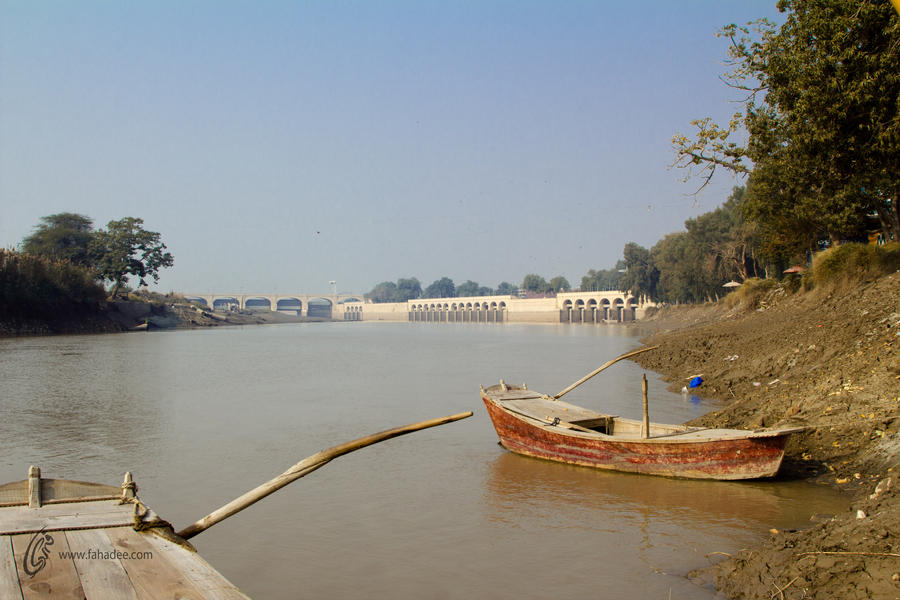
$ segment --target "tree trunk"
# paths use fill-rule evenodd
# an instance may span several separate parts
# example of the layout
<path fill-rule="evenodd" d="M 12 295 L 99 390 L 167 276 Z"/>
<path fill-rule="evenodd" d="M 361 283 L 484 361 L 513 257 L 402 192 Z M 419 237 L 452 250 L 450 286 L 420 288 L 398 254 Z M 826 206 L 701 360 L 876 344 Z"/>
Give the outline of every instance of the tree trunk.
<path fill-rule="evenodd" d="M 900 215 L 892 206 L 890 207 L 876 209 L 876 213 L 879 219 L 886 242 L 891 240 L 896 241 L 900 241 Z"/>

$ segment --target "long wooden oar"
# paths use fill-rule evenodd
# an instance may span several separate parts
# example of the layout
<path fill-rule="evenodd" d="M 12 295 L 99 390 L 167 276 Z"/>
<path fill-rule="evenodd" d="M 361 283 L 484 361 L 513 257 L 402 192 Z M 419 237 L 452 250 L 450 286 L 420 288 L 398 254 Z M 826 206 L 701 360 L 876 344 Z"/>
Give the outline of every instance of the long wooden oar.
<path fill-rule="evenodd" d="M 554 396 L 553 397 L 554 399 L 558 399 L 615 363 L 621 360 L 626 359 L 641 353 L 658 348 L 660 346 L 656 345 L 629 352 L 609 361 L 594 371 L 577 381 Z"/>
<path fill-rule="evenodd" d="M 412 432 L 460 420 L 472 416 L 473 412 L 465 412 L 441 418 L 424 421 L 373 434 L 321 451 L 299 462 L 283 473 L 237 498 L 177 533 L 181 538 L 188 539 L 204 531 L 213 525 L 233 515 L 296 480 L 323 466 L 335 458 L 370 445 Z"/>

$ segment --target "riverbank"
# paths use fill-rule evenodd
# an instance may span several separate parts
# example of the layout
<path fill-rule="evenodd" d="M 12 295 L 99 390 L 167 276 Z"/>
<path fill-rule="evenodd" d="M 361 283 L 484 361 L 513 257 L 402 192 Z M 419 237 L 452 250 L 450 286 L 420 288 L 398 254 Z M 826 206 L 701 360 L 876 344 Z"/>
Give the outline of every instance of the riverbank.
<path fill-rule="evenodd" d="M 664 308 L 641 324 L 651 332 L 644 341 L 661 349 L 634 357 L 641 365 L 661 373 L 676 392 L 697 375 L 705 382 L 694 392 L 726 402 L 725 407 L 692 422 L 697 425 L 750 428 L 803 425 L 807 429 L 789 442 L 781 477 L 809 479 L 847 492 L 850 509 L 839 515 L 811 515 L 811 527 L 798 531 L 774 531 L 765 545 L 729 556 L 716 553 L 709 558 L 726 558 L 712 567 L 690 574 L 701 581 L 711 582 L 730 598 L 900 598 L 900 499 L 896 498 L 900 460 L 900 369 L 900 274 L 895 273 L 876 280 L 794 293 L 783 287 L 774 288 L 751 304 Z"/>
<path fill-rule="evenodd" d="M 0 321 L 0 337 L 40 335 L 111 333 L 131 331 L 200 328 L 234 325 L 250 325 L 284 323 L 330 321 L 331 319 L 301 316 L 267 310 L 255 311 L 218 312 L 205 310 L 186 302 L 125 300 L 112 302 L 90 309 L 83 308 L 77 312 L 64 314 L 52 319 L 27 319 Z"/>

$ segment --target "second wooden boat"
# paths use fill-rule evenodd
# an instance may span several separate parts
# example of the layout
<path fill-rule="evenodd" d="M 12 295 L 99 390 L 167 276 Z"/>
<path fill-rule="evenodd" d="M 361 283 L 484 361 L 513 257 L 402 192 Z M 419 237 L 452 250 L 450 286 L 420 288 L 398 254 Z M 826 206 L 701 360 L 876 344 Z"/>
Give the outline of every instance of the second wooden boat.
<path fill-rule="evenodd" d="M 756 431 L 707 428 L 650 423 L 648 428 L 640 421 L 604 414 L 561 401 L 553 397 L 501 382 L 482 391 L 481 395 L 502 446 L 516 453 L 559 462 L 611 470 L 684 478 L 732 480 L 771 477 L 780 469 L 788 436 L 804 428 L 794 428 Z"/>

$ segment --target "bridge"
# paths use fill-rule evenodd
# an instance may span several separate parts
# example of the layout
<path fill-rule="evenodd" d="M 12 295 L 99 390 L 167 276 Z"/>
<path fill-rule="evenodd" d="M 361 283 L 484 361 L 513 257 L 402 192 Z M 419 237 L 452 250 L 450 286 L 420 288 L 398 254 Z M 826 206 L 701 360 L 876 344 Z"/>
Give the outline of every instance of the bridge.
<path fill-rule="evenodd" d="M 295 294 L 291 293 L 277 294 L 270 293 L 252 294 L 243 293 L 237 294 L 218 293 L 214 294 L 190 294 L 186 293 L 181 296 L 190 301 L 204 305 L 213 310 L 267 310 L 281 312 L 290 312 L 302 316 L 330 318 L 338 318 L 343 313 L 334 310 L 338 305 L 350 302 L 361 302 L 363 296 L 359 294 Z"/>

